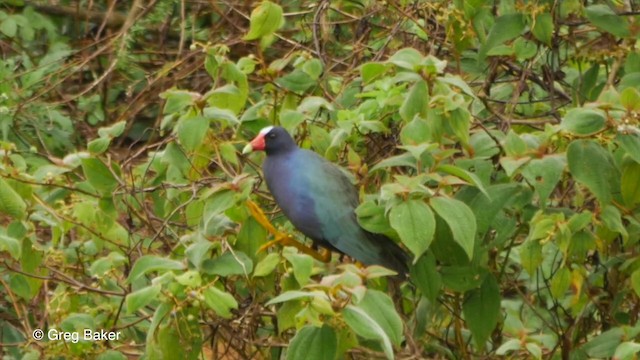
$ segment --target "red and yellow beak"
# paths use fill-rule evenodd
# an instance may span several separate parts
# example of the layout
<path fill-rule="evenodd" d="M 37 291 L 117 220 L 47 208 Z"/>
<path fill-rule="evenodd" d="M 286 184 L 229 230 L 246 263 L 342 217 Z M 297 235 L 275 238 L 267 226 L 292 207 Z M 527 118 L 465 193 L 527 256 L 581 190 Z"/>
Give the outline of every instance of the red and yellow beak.
<path fill-rule="evenodd" d="M 265 141 L 265 137 L 268 133 L 273 127 L 269 126 L 261 130 L 257 136 L 248 144 L 243 148 L 242 154 L 246 154 L 255 151 L 264 151 L 266 146 Z"/>
<path fill-rule="evenodd" d="M 242 154 L 246 154 L 251 152 L 254 151 L 264 150 L 265 148 L 265 138 L 264 134 L 259 134 L 249 143 L 243 148 Z"/>

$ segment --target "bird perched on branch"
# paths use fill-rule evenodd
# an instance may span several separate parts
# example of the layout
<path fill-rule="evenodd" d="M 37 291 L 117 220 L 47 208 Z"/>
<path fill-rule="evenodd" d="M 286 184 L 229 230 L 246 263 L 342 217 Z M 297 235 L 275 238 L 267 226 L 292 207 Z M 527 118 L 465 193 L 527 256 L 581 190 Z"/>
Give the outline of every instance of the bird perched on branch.
<path fill-rule="evenodd" d="M 355 210 L 359 203 L 357 190 L 340 168 L 312 151 L 299 148 L 291 136 L 284 128 L 270 126 L 263 129 L 243 150 L 243 154 L 258 150 L 265 151 L 267 156 L 263 164 L 263 171 L 267 186 L 284 214 L 297 229 L 312 240 L 316 245 L 345 254 L 366 265 L 380 265 L 406 275 L 409 257 L 394 241 L 383 235 L 372 233 L 362 228 L 357 221 Z M 275 230 L 257 207 L 253 204 L 252 212 L 261 223 L 276 235 Z M 310 253 L 300 248 L 301 244 L 285 236 L 277 236 L 276 242 L 280 242 L 295 246 L 305 252 Z"/>

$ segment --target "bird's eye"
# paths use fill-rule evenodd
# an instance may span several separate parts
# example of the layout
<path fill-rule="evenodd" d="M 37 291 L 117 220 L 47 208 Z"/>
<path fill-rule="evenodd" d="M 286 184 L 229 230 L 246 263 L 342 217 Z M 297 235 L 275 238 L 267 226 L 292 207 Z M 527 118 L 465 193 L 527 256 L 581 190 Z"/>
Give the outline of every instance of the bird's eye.
<path fill-rule="evenodd" d="M 274 133 L 270 133 L 269 132 L 268 137 L 272 139 L 276 138 L 276 134 Z"/>

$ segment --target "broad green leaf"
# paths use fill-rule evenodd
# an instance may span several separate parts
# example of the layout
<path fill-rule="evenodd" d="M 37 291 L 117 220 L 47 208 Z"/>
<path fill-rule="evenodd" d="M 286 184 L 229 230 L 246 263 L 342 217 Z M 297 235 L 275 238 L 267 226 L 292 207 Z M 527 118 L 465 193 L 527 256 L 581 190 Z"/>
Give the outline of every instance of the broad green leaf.
<path fill-rule="evenodd" d="M 442 284 L 442 279 L 437 267 L 435 256 L 429 251 L 422 255 L 414 265 L 410 267 L 410 276 L 412 281 L 421 292 L 426 297 L 431 301 L 436 301 L 438 295 L 439 295 Z"/>
<path fill-rule="evenodd" d="M 194 288 L 199 287 L 202 283 L 202 279 L 199 272 L 194 270 L 189 270 L 174 277 L 176 282 L 187 287 Z"/>
<path fill-rule="evenodd" d="M 160 98 L 166 99 L 166 102 L 163 111 L 164 114 L 172 114 L 181 112 L 186 107 L 194 104 L 197 100 L 201 98 L 201 95 L 198 93 L 182 90 L 174 89 L 170 89 L 160 94 Z"/>
<path fill-rule="evenodd" d="M 118 182 L 109 168 L 100 160 L 96 158 L 87 158 L 81 160 L 83 171 L 89 183 L 99 192 L 106 195 L 111 193 L 118 186 Z"/>
<path fill-rule="evenodd" d="M 287 350 L 287 355 L 286 359 L 296 360 L 300 359 L 319 360 L 335 360 L 337 353 L 337 337 L 334 329 L 327 325 L 320 327 L 308 325 L 298 331 L 291 341 Z"/>
<path fill-rule="evenodd" d="M 544 43 L 549 46 L 551 45 L 552 36 L 554 31 L 553 20 L 551 13 L 545 12 L 538 14 L 535 18 L 533 27 L 531 31 L 534 37 L 538 40 Z"/>
<path fill-rule="evenodd" d="M 375 202 L 368 200 L 363 202 L 356 208 L 355 212 L 358 218 L 358 221 L 361 226 L 368 231 L 375 233 L 385 234 L 391 230 L 389 223 L 385 215 L 385 210 L 384 206 L 376 204 Z"/>
<path fill-rule="evenodd" d="M 500 16 L 496 19 L 490 31 L 486 41 L 482 46 L 480 50 L 480 59 L 483 59 L 487 52 L 493 48 L 519 36 L 525 28 L 525 20 L 523 14 L 508 14 Z"/>
<path fill-rule="evenodd" d="M 0 234 L 0 251 L 7 251 L 15 260 L 19 260 L 21 256 L 21 241 L 11 236 Z"/>
<path fill-rule="evenodd" d="M 640 110 L 640 93 L 637 88 L 629 87 L 625 89 L 620 93 L 620 102 L 623 107 L 628 111 L 636 111 Z"/>
<path fill-rule="evenodd" d="M 480 288 L 472 290 L 466 293 L 463 305 L 463 313 L 467 324 L 473 335 L 476 346 L 480 349 L 484 349 L 485 343 L 489 336 L 496 326 L 500 313 L 500 289 L 494 275 L 487 275 Z"/>
<path fill-rule="evenodd" d="M 416 116 L 401 129 L 400 138 L 403 145 L 416 145 L 421 144 L 427 142 L 430 138 L 430 129 L 427 121 L 420 117 Z M 383 162 L 388 160 L 391 158 L 386 158 Z"/>
<path fill-rule="evenodd" d="M 286 302 L 293 300 L 312 298 L 316 297 L 320 297 L 328 299 L 327 294 L 319 292 L 295 291 L 287 291 L 277 296 L 266 303 L 266 305 L 271 305 L 279 303 Z"/>
<path fill-rule="evenodd" d="M 315 59 L 310 59 L 304 63 L 303 67 L 302 65 L 302 70 L 308 74 L 312 79 L 317 80 L 320 76 L 322 74 L 323 68 L 322 62 L 320 60 L 313 58 Z"/>
<path fill-rule="evenodd" d="M 411 199 L 393 206 L 389 214 L 389 220 L 393 229 L 397 231 L 402 241 L 414 254 L 416 259 L 428 249 L 432 241 L 435 230 L 435 219 L 431 210 L 423 200 Z"/>
<path fill-rule="evenodd" d="M 476 231 L 477 227 L 475 216 L 469 207 L 464 203 L 455 199 L 443 197 L 434 197 L 429 200 L 431 206 L 439 216 L 443 218 L 448 225 L 453 235 L 453 240 L 462 247 L 470 260 L 473 258 Z"/>
<path fill-rule="evenodd" d="M 364 83 L 367 84 L 383 75 L 388 70 L 387 66 L 383 63 L 372 62 L 368 62 L 360 66 L 360 73 Z"/>
<path fill-rule="evenodd" d="M 632 339 L 640 332 L 640 328 L 636 327 L 631 328 L 626 326 L 615 327 L 603 332 L 590 340 L 580 348 L 590 357 L 593 358 L 608 358 L 613 356 L 617 347 L 623 342 L 623 339 Z"/>
<path fill-rule="evenodd" d="M 245 254 L 239 251 L 227 252 L 216 258 L 205 260 L 202 265 L 202 271 L 208 274 L 224 276 L 237 275 L 243 275 L 248 276 L 253 270 L 253 261 Z"/>
<path fill-rule="evenodd" d="M 293 273 L 300 286 L 305 286 L 309 281 L 313 266 L 313 258 L 310 256 L 305 254 L 289 253 L 285 253 L 284 256 L 293 267 Z"/>
<path fill-rule="evenodd" d="M 575 108 L 568 111 L 561 121 L 560 128 L 576 135 L 584 136 L 591 135 L 600 131 L 605 127 L 606 119 L 604 112 L 600 110 L 589 109 L 585 108 Z"/>
<path fill-rule="evenodd" d="M 394 359 L 393 349 L 389 338 L 380 325 L 362 309 L 353 305 L 347 305 L 342 312 L 343 317 L 348 326 L 358 335 L 366 339 L 374 340 L 378 340 L 384 352 L 388 359 Z"/>
<path fill-rule="evenodd" d="M 87 144 L 87 149 L 90 153 L 95 155 L 100 154 L 106 151 L 108 148 L 110 144 L 111 140 L 110 138 L 100 137 L 102 138 L 98 138 L 91 141 Z"/>
<path fill-rule="evenodd" d="M 288 90 L 295 92 L 303 92 L 313 86 L 317 84 L 317 81 L 301 70 L 298 69 L 282 77 L 278 78 L 275 82 L 279 85 Z"/>
<path fill-rule="evenodd" d="M 96 360 L 126 360 L 128 359 L 122 352 L 114 350 L 106 350 L 96 357 Z M 22 358 L 25 360 L 27 359 Z"/>
<path fill-rule="evenodd" d="M 627 18 L 623 16 L 618 16 L 608 5 L 600 4 L 598 5 L 593 5 L 586 7 L 585 12 L 587 19 L 599 29 L 610 33 L 618 37 L 626 37 L 630 35 L 629 24 Z"/>
<path fill-rule="evenodd" d="M 626 152 L 635 162 L 640 163 L 640 135 L 634 134 L 617 134 L 616 140 L 620 145 Z"/>
<path fill-rule="evenodd" d="M 576 140 L 569 145 L 567 151 L 567 157 L 569 169 L 575 180 L 584 185 L 597 197 L 601 204 L 608 204 L 612 198 L 612 191 L 614 186 L 612 177 L 618 176 L 613 164 L 612 156 L 598 144 L 590 140 Z"/>
<path fill-rule="evenodd" d="M 270 253 L 256 265 L 254 270 L 253 277 L 261 277 L 266 276 L 270 274 L 274 271 L 281 259 L 279 254 L 275 253 Z"/>
<path fill-rule="evenodd" d="M 486 271 L 469 266 L 444 266 L 439 269 L 442 276 L 442 282 L 445 287 L 457 292 L 461 293 L 480 287 L 486 275 Z"/>
<path fill-rule="evenodd" d="M 126 121 L 120 121 L 108 127 L 101 127 L 98 131 L 98 135 L 101 137 L 111 138 L 111 139 L 119 136 L 123 133 L 126 127 Z"/>
<path fill-rule="evenodd" d="M 421 53 L 417 50 L 412 48 L 406 48 L 399 50 L 390 57 L 387 61 L 400 67 L 410 70 L 415 70 L 420 64 L 424 58 Z"/>
<path fill-rule="evenodd" d="M 600 217 L 602 221 L 609 230 L 619 233 L 622 237 L 625 244 L 628 239 L 629 235 L 622 221 L 621 213 L 615 206 L 611 205 L 607 205 L 603 207 Z"/>
<path fill-rule="evenodd" d="M 238 309 L 238 304 L 234 297 L 229 293 L 225 291 L 221 290 L 214 286 L 209 286 L 203 293 L 205 302 L 207 306 L 216 312 L 216 314 L 226 319 L 230 319 L 232 316 L 231 309 Z"/>
<path fill-rule="evenodd" d="M 19 194 L 4 179 L 0 178 L 0 213 L 3 213 L 17 219 L 23 219 L 26 215 L 26 209 L 27 205 Z"/>
<path fill-rule="evenodd" d="M 385 332 L 393 344 L 399 347 L 402 341 L 403 328 L 402 321 L 396 310 L 393 302 L 387 294 L 373 289 L 368 289 L 365 294 L 364 298 L 356 305 L 366 312 Z"/>
<path fill-rule="evenodd" d="M 146 274 L 153 271 L 158 271 L 181 270 L 185 268 L 185 265 L 181 262 L 153 255 L 144 255 L 136 260 L 136 261 L 133 265 L 126 282 L 130 284 Z"/>
<path fill-rule="evenodd" d="M 563 159 L 559 156 L 546 156 L 540 159 L 534 159 L 528 162 L 522 170 L 522 174 L 525 178 L 534 188 L 540 201 L 540 206 L 545 207 L 549 197 L 562 177 L 565 165 Z"/>
<path fill-rule="evenodd" d="M 557 299 L 562 299 L 571 285 L 571 271 L 565 267 L 561 267 L 553 276 L 551 282 L 551 286 L 550 290 L 552 295 Z"/>
<path fill-rule="evenodd" d="M 399 111 L 400 115 L 405 122 L 411 121 L 417 114 L 422 118 L 426 118 L 427 111 L 429 104 L 429 98 L 427 85 L 425 81 L 421 80 L 413 85 L 409 91 Z"/>
<path fill-rule="evenodd" d="M 283 25 L 285 21 L 282 8 L 280 5 L 268 1 L 264 1 L 252 11 L 250 19 L 250 28 L 248 33 L 244 36 L 243 40 L 254 40 L 271 35 Z"/>
<path fill-rule="evenodd" d="M 151 285 L 138 290 L 127 295 L 125 300 L 126 308 L 128 314 L 132 314 L 142 307 L 146 306 L 153 301 L 157 300 L 157 297 L 160 293 L 161 289 L 161 285 Z"/>
<path fill-rule="evenodd" d="M 622 343 L 617 347 L 613 356 L 613 359 L 620 360 L 630 360 L 637 359 L 636 355 L 640 350 L 640 344 L 636 342 L 631 341 L 627 341 Z"/>
<path fill-rule="evenodd" d="M 181 145 L 189 152 L 196 150 L 203 142 L 209 127 L 209 122 L 204 116 L 187 116 L 180 119 L 180 120 L 176 128 L 176 132 Z"/>
<path fill-rule="evenodd" d="M 542 246 L 538 240 L 527 240 L 519 247 L 521 263 L 524 269 L 528 272 L 530 276 L 534 276 L 536 271 L 538 267 L 542 262 Z"/>
<path fill-rule="evenodd" d="M 640 204 L 640 164 L 636 162 L 630 162 L 623 167 L 621 182 L 621 191 L 623 200 L 627 207 L 632 208 Z"/>
<path fill-rule="evenodd" d="M 444 164 L 437 167 L 436 170 L 444 172 L 457 177 L 463 180 L 476 187 L 485 195 L 489 198 L 491 197 L 484 187 L 481 181 L 475 174 L 465 170 L 455 165 Z"/>

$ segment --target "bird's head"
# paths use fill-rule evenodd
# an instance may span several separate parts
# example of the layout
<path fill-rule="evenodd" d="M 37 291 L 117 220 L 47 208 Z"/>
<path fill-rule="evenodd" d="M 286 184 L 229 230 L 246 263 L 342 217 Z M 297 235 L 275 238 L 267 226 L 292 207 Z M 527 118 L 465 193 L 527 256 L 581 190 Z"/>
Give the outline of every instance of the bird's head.
<path fill-rule="evenodd" d="M 275 126 L 269 126 L 262 129 L 256 137 L 248 144 L 243 149 L 242 153 L 245 154 L 255 151 L 265 151 L 269 155 L 281 152 L 285 152 L 292 149 L 296 149 L 297 145 L 291 136 L 284 128 Z"/>

